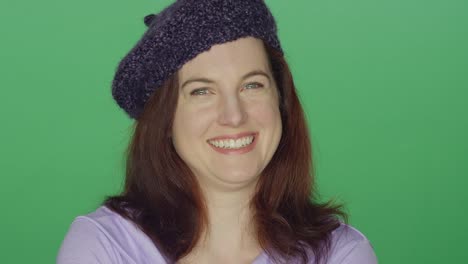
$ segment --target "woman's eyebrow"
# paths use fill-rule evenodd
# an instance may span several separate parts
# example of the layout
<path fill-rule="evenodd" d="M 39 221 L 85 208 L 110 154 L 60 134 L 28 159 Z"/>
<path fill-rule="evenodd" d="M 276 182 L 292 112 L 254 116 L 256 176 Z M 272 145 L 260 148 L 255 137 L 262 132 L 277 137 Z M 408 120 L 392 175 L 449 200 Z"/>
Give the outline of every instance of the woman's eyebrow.
<path fill-rule="evenodd" d="M 207 78 L 192 78 L 194 79 L 190 79 L 186 81 L 182 84 L 181 89 L 182 89 L 187 85 L 190 83 L 195 82 L 213 83 L 214 83 L 216 82 L 212 80 Z"/>
<path fill-rule="evenodd" d="M 260 70 L 256 70 L 252 71 L 244 75 L 242 78 L 244 80 L 250 77 L 257 75 L 261 75 L 265 77 L 270 81 L 271 81 L 270 79 L 270 75 L 265 72 L 266 71 Z"/>
<path fill-rule="evenodd" d="M 269 74 L 262 70 L 255 70 L 245 74 L 242 78 L 242 80 L 244 80 L 250 77 L 257 75 L 261 75 L 267 78 L 269 82 L 271 82 L 271 78 Z M 194 82 L 201 82 L 210 84 L 215 83 L 215 81 L 207 78 L 191 78 L 183 83 L 181 87 L 182 90 L 187 84 Z"/>

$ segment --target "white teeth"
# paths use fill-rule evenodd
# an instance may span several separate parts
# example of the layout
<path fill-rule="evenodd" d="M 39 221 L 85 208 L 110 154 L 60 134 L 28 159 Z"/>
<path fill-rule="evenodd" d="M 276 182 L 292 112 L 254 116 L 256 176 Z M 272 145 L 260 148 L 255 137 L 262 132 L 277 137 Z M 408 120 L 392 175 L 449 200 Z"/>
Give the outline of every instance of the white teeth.
<path fill-rule="evenodd" d="M 223 140 L 215 140 L 209 141 L 209 143 L 216 147 L 220 148 L 231 149 L 238 149 L 246 146 L 251 144 L 253 142 L 254 136 L 249 136 L 241 138 L 234 140 L 235 139 Z"/>
<path fill-rule="evenodd" d="M 238 148 L 242 146 L 242 140 L 241 139 L 237 139 L 235 143 L 235 147 Z"/>
<path fill-rule="evenodd" d="M 235 141 L 232 139 L 230 139 L 229 142 L 229 148 L 234 148 L 235 146 Z"/>

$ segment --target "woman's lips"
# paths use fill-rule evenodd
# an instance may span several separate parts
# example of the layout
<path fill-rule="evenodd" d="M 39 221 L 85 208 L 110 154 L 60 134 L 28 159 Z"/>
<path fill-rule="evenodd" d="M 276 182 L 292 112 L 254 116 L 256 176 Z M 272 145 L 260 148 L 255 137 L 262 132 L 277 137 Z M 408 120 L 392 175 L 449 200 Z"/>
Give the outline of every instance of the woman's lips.
<path fill-rule="evenodd" d="M 208 143 L 212 149 L 219 153 L 224 154 L 230 155 L 235 154 L 242 154 L 247 153 L 253 150 L 258 140 L 258 133 L 246 132 L 247 133 L 242 133 L 231 136 L 222 136 L 210 139 L 209 141 L 217 140 L 221 140 L 236 139 L 248 136 L 252 136 L 254 137 L 252 142 L 248 145 L 243 147 L 230 149 L 232 148 L 225 148 L 217 147 L 207 141 L 207 145 Z"/>
<path fill-rule="evenodd" d="M 214 138 L 208 139 L 208 141 L 217 140 L 222 140 L 235 139 L 233 140 L 240 138 L 248 136 L 252 136 L 251 135 L 255 137 L 258 135 L 258 132 L 243 132 L 241 133 L 240 133 L 232 135 L 227 135 L 219 136 Z"/>

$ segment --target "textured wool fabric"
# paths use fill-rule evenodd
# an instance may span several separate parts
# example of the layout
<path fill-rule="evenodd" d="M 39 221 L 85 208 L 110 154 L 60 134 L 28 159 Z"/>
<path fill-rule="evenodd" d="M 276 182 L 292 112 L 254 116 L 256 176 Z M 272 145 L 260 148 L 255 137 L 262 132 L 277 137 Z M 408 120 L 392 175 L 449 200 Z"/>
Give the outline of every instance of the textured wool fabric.
<path fill-rule="evenodd" d="M 186 63 L 201 53 L 208 50 L 214 45 L 229 42 L 244 37 L 255 37 L 261 39 L 268 45 L 283 53 L 277 34 L 277 27 L 273 16 L 263 0 L 178 0 L 157 14 L 152 14 L 145 17 L 144 22 L 149 27 L 137 43 L 121 61 L 118 66 L 112 84 L 112 94 L 118 105 L 133 119 L 137 119 L 143 111 L 145 104 L 155 90 L 163 84 L 166 80 Z"/>

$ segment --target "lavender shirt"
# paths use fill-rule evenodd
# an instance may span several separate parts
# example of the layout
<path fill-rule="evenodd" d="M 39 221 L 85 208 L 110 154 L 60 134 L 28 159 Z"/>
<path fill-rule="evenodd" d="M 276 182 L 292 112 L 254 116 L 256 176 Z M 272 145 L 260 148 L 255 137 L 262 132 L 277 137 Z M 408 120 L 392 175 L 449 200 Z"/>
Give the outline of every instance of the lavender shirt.
<path fill-rule="evenodd" d="M 108 264 L 152 264 L 159 263 L 163 264 L 167 263 L 161 254 L 149 238 L 132 223 L 109 209 L 101 205 L 96 211 L 84 216 L 78 216 L 73 222 L 62 244 L 57 257 L 57 264 L 90 264 L 95 263 Z M 328 264 L 376 264 L 377 260 L 372 247 L 368 239 L 360 232 L 356 229 L 348 225 L 343 224 L 332 232 L 332 249 Z M 264 251 L 254 260 L 252 264 L 264 264 L 273 263 Z M 316 263 L 312 259 L 310 264 Z"/>

